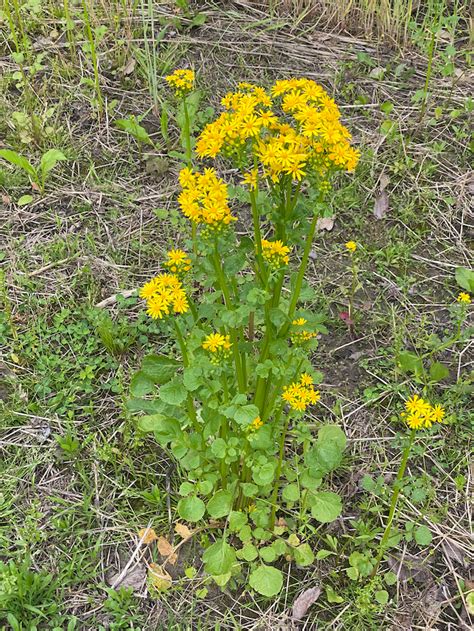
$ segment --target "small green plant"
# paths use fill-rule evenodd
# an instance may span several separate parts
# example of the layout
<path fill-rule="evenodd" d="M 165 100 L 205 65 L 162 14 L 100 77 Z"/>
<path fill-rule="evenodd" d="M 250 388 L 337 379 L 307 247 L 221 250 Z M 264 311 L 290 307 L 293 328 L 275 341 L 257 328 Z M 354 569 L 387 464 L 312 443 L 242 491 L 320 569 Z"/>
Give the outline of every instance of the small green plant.
<path fill-rule="evenodd" d="M 37 186 L 41 193 L 44 193 L 46 182 L 50 173 L 55 167 L 59 161 L 63 161 L 67 160 L 66 156 L 59 150 L 55 149 L 51 149 L 42 155 L 38 166 L 34 167 L 26 157 L 13 150 L 3 149 L 0 152 L 0 157 L 12 164 L 18 166 L 25 171 L 33 184 Z"/>
<path fill-rule="evenodd" d="M 117 119 L 115 122 L 116 127 L 130 134 L 137 142 L 141 146 L 142 144 L 149 145 L 156 148 L 155 144 L 144 127 L 140 123 L 143 117 L 136 117 L 131 114 L 128 118 L 122 119 Z"/>
<path fill-rule="evenodd" d="M 83 12 L 84 28 L 87 41 L 83 45 L 84 52 L 90 56 L 94 76 L 93 85 L 95 93 L 95 103 L 96 103 L 99 115 L 101 115 L 104 109 L 104 105 L 100 81 L 99 66 L 97 54 L 97 47 L 105 35 L 107 28 L 106 26 L 99 26 L 92 29 L 91 24 L 88 5 L 88 0 L 82 0 Z"/>

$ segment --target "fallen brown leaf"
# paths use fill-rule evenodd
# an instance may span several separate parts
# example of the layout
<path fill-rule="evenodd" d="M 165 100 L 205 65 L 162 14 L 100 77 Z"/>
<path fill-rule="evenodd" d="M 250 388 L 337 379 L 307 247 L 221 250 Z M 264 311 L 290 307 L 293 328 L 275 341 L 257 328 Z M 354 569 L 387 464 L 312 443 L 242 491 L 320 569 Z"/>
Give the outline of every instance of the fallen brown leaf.
<path fill-rule="evenodd" d="M 322 217 L 317 220 L 316 228 L 320 231 L 324 230 L 329 231 L 333 230 L 334 225 L 335 217 Z"/>
<path fill-rule="evenodd" d="M 158 538 L 155 532 L 152 528 L 147 528 L 139 530 L 138 535 L 140 538 L 143 544 L 147 545 L 158 539 Z"/>
<path fill-rule="evenodd" d="M 171 563 L 173 566 L 176 562 L 178 557 L 172 544 L 171 545 L 165 537 L 159 536 L 157 546 L 159 552 L 162 556 L 166 558 L 167 562 Z"/>
<path fill-rule="evenodd" d="M 396 574 L 401 582 L 405 582 L 411 579 L 418 583 L 430 583 L 432 579 L 432 575 L 430 571 L 426 566 L 424 561 L 410 555 L 406 554 L 401 557 L 389 556 L 387 560 L 390 570 Z"/>
<path fill-rule="evenodd" d="M 384 173 L 382 173 L 379 180 L 379 188 L 382 193 L 386 188 L 389 183 L 390 183 L 390 179 L 388 175 Z"/>
<path fill-rule="evenodd" d="M 177 523 L 174 529 L 177 534 L 183 539 L 188 539 L 192 537 L 193 533 L 194 532 L 185 525 L 180 523 Z"/>
<path fill-rule="evenodd" d="M 132 56 L 127 62 L 124 67 L 122 71 L 124 75 L 128 75 L 132 74 L 135 68 L 136 64 L 136 59 Z"/>
<path fill-rule="evenodd" d="M 163 591 L 168 590 L 172 583 L 172 579 L 169 573 L 164 570 L 162 566 L 154 563 L 151 563 L 149 567 L 148 576 L 148 582 L 158 591 Z"/>
<path fill-rule="evenodd" d="M 306 614 L 309 608 L 319 597 L 321 592 L 321 588 L 319 586 L 315 586 L 304 591 L 297 597 L 293 604 L 292 611 L 292 616 L 293 620 L 298 621 L 302 620 Z"/>
<path fill-rule="evenodd" d="M 389 199 L 386 190 L 381 190 L 380 195 L 376 198 L 374 208 L 373 214 L 375 218 L 380 219 L 384 219 L 389 209 Z"/>
<path fill-rule="evenodd" d="M 119 587 L 132 588 L 136 592 L 141 591 L 143 585 L 146 577 L 146 570 L 144 566 L 140 565 L 136 565 L 127 572 L 116 585 L 116 580 L 120 578 L 121 573 L 116 573 L 110 578 L 109 583 L 111 585 L 116 589 L 121 588 Z"/>

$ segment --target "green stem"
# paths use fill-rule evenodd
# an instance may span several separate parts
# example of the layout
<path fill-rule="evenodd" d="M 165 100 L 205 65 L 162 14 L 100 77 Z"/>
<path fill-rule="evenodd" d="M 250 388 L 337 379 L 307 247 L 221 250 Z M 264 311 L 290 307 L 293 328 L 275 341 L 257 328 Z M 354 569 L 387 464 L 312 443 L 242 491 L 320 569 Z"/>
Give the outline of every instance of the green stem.
<path fill-rule="evenodd" d="M 192 154 L 191 141 L 190 122 L 189 113 L 187 105 L 186 96 L 183 99 L 184 123 L 183 132 L 185 153 L 187 166 L 190 168 L 192 165 Z"/>
<path fill-rule="evenodd" d="M 180 327 L 178 323 L 177 318 L 173 318 L 174 328 L 175 328 L 177 340 L 180 347 L 181 352 L 183 360 L 183 364 L 185 368 L 189 366 L 189 358 L 185 341 Z M 192 421 L 195 430 L 199 432 L 199 426 L 197 422 L 197 417 L 193 399 L 191 393 L 187 392 L 187 404 L 188 412 Z"/>
<path fill-rule="evenodd" d="M 275 482 L 270 502 L 272 506 L 272 510 L 270 520 L 270 525 L 269 529 L 273 530 L 275 522 L 278 495 L 284 451 L 285 441 L 289 425 L 290 415 L 288 414 L 285 420 L 280 438 L 279 447 L 279 452 L 278 461 L 275 478 Z M 274 421 L 276 427 L 278 423 L 281 415 L 282 407 L 280 407 Z"/>
<path fill-rule="evenodd" d="M 91 61 L 92 61 L 94 76 L 94 82 L 99 114 L 101 114 L 103 110 L 103 100 L 100 85 L 100 81 L 98 63 L 97 55 L 94 36 L 92 32 L 89 16 L 86 0 L 82 0 L 84 21 L 87 38 L 90 46 Z"/>
<path fill-rule="evenodd" d="M 230 293 L 222 267 L 216 240 L 214 246 L 213 261 L 215 270 L 224 299 L 225 304 L 228 310 L 235 310 L 232 302 Z M 238 347 L 238 339 L 235 328 L 229 328 L 229 332 L 232 344 L 232 350 L 236 372 L 239 390 L 240 394 L 245 392 L 245 380 L 242 368 L 241 359 Z"/>
<path fill-rule="evenodd" d="M 400 492 L 401 488 L 401 482 L 404 476 L 409 456 L 414 440 L 416 430 L 412 429 L 410 434 L 409 441 L 403 453 L 401 464 L 395 481 L 387 523 L 380 545 L 374 568 L 371 574 L 373 578 L 376 574 L 384 553 L 389 539 L 394 518 Z"/>

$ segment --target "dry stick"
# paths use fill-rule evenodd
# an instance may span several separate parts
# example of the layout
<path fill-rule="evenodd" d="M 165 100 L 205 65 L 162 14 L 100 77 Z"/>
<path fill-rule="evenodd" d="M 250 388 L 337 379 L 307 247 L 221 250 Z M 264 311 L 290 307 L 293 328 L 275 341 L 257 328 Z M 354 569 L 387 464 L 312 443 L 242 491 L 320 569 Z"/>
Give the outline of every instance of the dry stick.
<path fill-rule="evenodd" d="M 129 560 L 123 569 L 120 573 L 111 584 L 111 587 L 114 588 L 120 584 L 126 576 L 127 572 L 137 557 L 140 550 L 143 544 L 145 538 L 151 526 L 151 522 L 149 522 L 140 539 L 137 546 Z"/>

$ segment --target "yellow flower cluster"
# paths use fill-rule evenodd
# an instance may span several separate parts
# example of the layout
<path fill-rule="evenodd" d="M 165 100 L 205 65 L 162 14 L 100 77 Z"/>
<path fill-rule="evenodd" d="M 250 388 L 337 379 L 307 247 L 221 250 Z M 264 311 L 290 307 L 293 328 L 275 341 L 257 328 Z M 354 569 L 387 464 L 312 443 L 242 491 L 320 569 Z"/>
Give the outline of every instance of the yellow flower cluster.
<path fill-rule="evenodd" d="M 229 335 L 225 335 L 218 333 L 212 333 L 206 337 L 202 344 L 202 348 L 210 352 L 211 354 L 211 362 L 217 364 L 222 360 L 230 356 L 232 343 L 231 344 Z"/>
<path fill-rule="evenodd" d="M 471 298 L 469 294 L 465 292 L 460 292 L 457 298 L 457 300 L 459 303 L 470 304 L 471 302 Z"/>
<path fill-rule="evenodd" d="M 262 239 L 261 243 L 262 247 L 262 256 L 269 264 L 272 269 L 277 269 L 289 263 L 289 259 L 290 247 L 283 245 L 282 240 L 270 241 Z"/>
<path fill-rule="evenodd" d="M 317 336 L 317 334 L 302 328 L 308 321 L 304 318 L 299 318 L 292 321 L 292 325 L 297 328 L 290 333 L 290 338 L 292 342 L 295 346 L 300 346 L 304 345 L 304 343 L 309 341 Z"/>
<path fill-rule="evenodd" d="M 357 247 L 357 243 L 353 241 L 348 241 L 345 245 L 346 249 L 350 252 L 353 253 L 356 251 Z"/>
<path fill-rule="evenodd" d="M 263 166 L 263 175 L 276 183 L 287 174 L 295 181 L 299 181 L 311 172 L 323 177 L 332 169 L 354 170 L 361 153 L 350 145 L 351 135 L 340 121 L 340 113 L 338 107 L 321 86 L 311 80 L 303 78 L 277 81 L 271 89 L 271 97 L 262 87 L 246 83 L 240 84 L 237 92 L 227 94 L 221 101 L 226 110 L 213 122 L 206 126 L 197 141 L 196 150 L 198 156 L 215 158 L 221 152 L 231 156 L 239 156 L 244 146 L 249 145 Z M 250 186 L 254 185 L 255 177 L 252 173 L 243 180 Z"/>
<path fill-rule="evenodd" d="M 314 389 L 312 377 L 306 373 L 303 373 L 298 382 L 294 382 L 284 388 L 284 391 L 282 396 L 283 400 L 289 404 L 292 409 L 299 411 L 304 411 L 308 405 L 317 403 L 320 398 L 320 392 Z"/>
<path fill-rule="evenodd" d="M 172 309 L 173 313 L 181 314 L 187 312 L 189 308 L 187 298 L 180 279 L 175 274 L 163 273 L 152 279 L 143 286 L 139 293 L 140 297 L 146 300 L 147 304 L 147 314 L 154 319 L 162 319 L 164 315 L 169 315 Z"/>
<path fill-rule="evenodd" d="M 172 74 L 165 77 L 165 78 L 168 83 L 175 91 L 176 96 L 181 97 L 191 92 L 194 86 L 195 75 L 193 70 L 187 69 L 176 69 Z"/>
<path fill-rule="evenodd" d="M 425 428 L 430 428 L 434 422 L 442 423 L 445 415 L 445 411 L 443 407 L 438 404 L 434 406 L 417 395 L 414 395 L 405 402 L 405 411 L 400 414 L 405 423 L 412 429 L 418 430 Z"/>
<path fill-rule="evenodd" d="M 183 214 L 193 222 L 197 224 L 203 224 L 214 229 L 219 229 L 237 219 L 231 215 L 228 203 L 227 187 L 224 181 L 218 178 L 214 169 L 206 168 L 202 174 L 189 168 L 183 168 L 179 175 L 179 182 L 183 189 L 178 199 Z"/>
<path fill-rule="evenodd" d="M 182 275 L 187 272 L 191 269 L 191 260 L 186 252 L 178 249 L 174 249 L 167 252 L 167 260 L 164 264 L 173 274 Z"/>
<path fill-rule="evenodd" d="M 247 428 L 247 431 L 251 432 L 255 431 L 261 427 L 263 426 L 263 422 L 260 417 L 261 416 L 257 416 Z"/>

